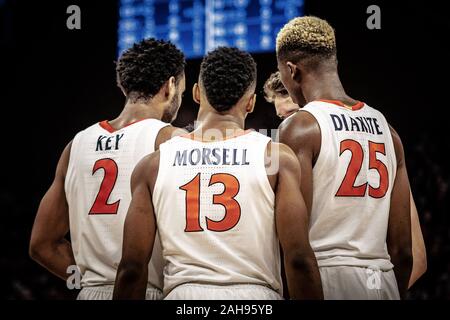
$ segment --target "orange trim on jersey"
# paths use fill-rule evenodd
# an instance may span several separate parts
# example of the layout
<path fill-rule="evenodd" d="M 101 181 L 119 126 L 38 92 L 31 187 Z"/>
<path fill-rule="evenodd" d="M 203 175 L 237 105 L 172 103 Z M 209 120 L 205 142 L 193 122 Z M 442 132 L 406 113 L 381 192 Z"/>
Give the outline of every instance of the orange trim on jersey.
<path fill-rule="evenodd" d="M 210 141 L 196 140 L 195 138 L 195 134 L 191 133 L 190 133 L 178 136 L 180 137 L 190 139 L 196 141 L 209 143 L 210 142 L 224 141 L 227 140 L 242 136 L 251 132 L 255 130 L 251 129 L 248 129 L 246 130 L 241 132 L 233 135 L 222 140 Z"/>
<path fill-rule="evenodd" d="M 105 120 L 100 122 L 99 121 L 99 125 L 104 129 L 111 133 L 115 132 L 117 130 L 111 126 L 108 122 L 109 121 Z"/>
<path fill-rule="evenodd" d="M 364 102 L 358 101 L 355 105 L 351 106 L 345 104 L 341 101 L 337 100 L 335 100 L 319 99 L 318 101 L 326 102 L 329 103 L 337 105 L 345 108 L 353 110 L 351 111 L 356 111 L 361 109 L 364 105 Z"/>
<path fill-rule="evenodd" d="M 110 133 L 114 133 L 114 132 L 124 128 L 141 121 L 145 120 L 147 119 L 141 119 L 134 121 L 127 124 L 121 128 L 117 129 L 116 129 L 109 124 L 108 120 L 106 120 L 99 122 L 99 124 L 102 128 L 106 130 Z"/>

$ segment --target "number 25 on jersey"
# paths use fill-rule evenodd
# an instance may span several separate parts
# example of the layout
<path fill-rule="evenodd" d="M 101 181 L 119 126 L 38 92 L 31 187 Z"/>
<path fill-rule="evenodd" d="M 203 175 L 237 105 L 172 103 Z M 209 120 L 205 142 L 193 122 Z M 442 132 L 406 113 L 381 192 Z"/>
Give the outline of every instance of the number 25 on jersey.
<path fill-rule="evenodd" d="M 340 142 L 340 156 L 346 151 L 350 151 L 352 156 L 347 169 L 346 174 L 336 194 L 336 197 L 364 197 L 368 186 L 368 195 L 373 198 L 381 198 L 386 195 L 389 185 L 389 181 L 388 170 L 385 164 L 376 157 L 376 153 L 380 153 L 386 156 L 385 147 L 383 143 L 368 142 L 369 152 L 369 169 L 375 169 L 378 173 L 380 178 L 379 187 L 375 188 L 366 182 L 358 186 L 355 186 L 356 179 L 361 170 L 364 158 L 364 150 L 360 143 L 354 140 L 348 139 Z"/>

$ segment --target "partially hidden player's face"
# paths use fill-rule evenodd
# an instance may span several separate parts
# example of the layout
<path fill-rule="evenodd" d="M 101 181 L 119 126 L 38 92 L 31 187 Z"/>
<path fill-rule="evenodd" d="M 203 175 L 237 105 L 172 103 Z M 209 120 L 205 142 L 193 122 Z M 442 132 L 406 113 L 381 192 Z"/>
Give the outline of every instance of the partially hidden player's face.
<path fill-rule="evenodd" d="M 175 93 L 172 98 L 170 102 L 168 107 L 164 110 L 164 115 L 163 113 L 162 121 L 169 123 L 175 120 L 177 116 L 179 109 L 181 105 L 183 94 L 185 90 L 185 76 L 183 72 L 183 74 L 175 87 Z"/>
<path fill-rule="evenodd" d="M 274 98 L 273 102 L 276 110 L 277 116 L 281 118 L 282 119 L 284 119 L 288 117 L 299 110 L 299 105 L 294 103 L 289 95 L 276 95 Z"/>
<path fill-rule="evenodd" d="M 300 84 L 295 78 L 296 75 L 299 75 L 300 70 L 296 69 L 295 65 L 289 62 L 278 59 L 278 69 L 280 73 L 280 77 L 281 81 L 288 92 L 293 102 L 301 106 L 305 105 L 305 99 L 303 96 Z"/>

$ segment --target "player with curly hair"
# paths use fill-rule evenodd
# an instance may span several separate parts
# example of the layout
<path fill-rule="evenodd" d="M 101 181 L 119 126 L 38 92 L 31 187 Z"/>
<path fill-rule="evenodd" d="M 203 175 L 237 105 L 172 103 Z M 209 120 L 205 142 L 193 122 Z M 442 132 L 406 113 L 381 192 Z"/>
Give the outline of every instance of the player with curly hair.
<path fill-rule="evenodd" d="M 300 168 L 294 154 L 287 146 L 274 143 L 267 137 L 254 131 L 244 130 L 245 117 L 255 108 L 256 64 L 249 54 L 236 48 L 220 47 L 203 58 L 198 83 L 193 86 L 193 99 L 200 104 L 196 129 L 188 135 L 176 137 L 161 145 L 158 151 L 144 158 L 136 167 L 131 180 L 132 200 L 124 228 L 123 258 L 119 266 L 114 298 L 143 298 L 145 294 L 145 269 L 151 255 L 157 227 L 164 250 L 163 254 L 166 262 L 164 288 L 165 299 L 283 299 L 279 242 L 283 248 L 289 293 L 292 299 L 321 299 L 322 293 L 317 263 L 308 241 L 308 219 L 298 180 Z M 271 160 L 280 162 L 277 168 L 271 168 L 267 161 L 270 153 Z"/>
<path fill-rule="evenodd" d="M 264 97 L 266 101 L 273 104 L 275 108 L 278 117 L 283 120 L 290 116 L 298 111 L 300 107 L 304 105 L 304 103 L 297 104 L 293 102 L 284 86 L 281 81 L 279 72 L 278 71 L 271 74 L 264 84 L 263 88 L 264 90 Z"/>
<path fill-rule="evenodd" d="M 412 253 L 412 242 L 423 248 L 418 251 L 417 262 L 426 261 L 423 240 L 417 216 L 410 192 L 403 147 L 400 137 L 388 123 L 382 113 L 363 102 L 355 100 L 346 94 L 338 75 L 335 32 L 328 22 L 316 17 L 300 17 L 290 21 L 278 33 L 276 44 L 278 67 L 282 82 L 295 103 L 305 100 L 307 104 L 297 113 L 280 124 L 280 141 L 290 146 L 296 154 L 302 167 L 301 185 L 311 217 L 310 230 L 310 240 L 319 264 L 325 299 L 398 299 L 405 296 L 409 283 L 413 282 L 425 271 L 422 267 L 411 277 L 413 264 Z"/>
<path fill-rule="evenodd" d="M 124 52 L 117 63 L 117 83 L 126 97 L 125 105 L 120 115 L 112 121 L 101 121 L 78 133 L 64 150 L 58 163 L 53 183 L 41 201 L 34 224 L 30 244 L 30 254 L 32 258 L 53 273 L 63 279 L 67 279 L 71 275 L 66 272 L 70 266 L 76 265 L 81 275 L 81 290 L 77 299 L 111 299 L 118 265 L 121 257 L 123 228 L 125 218 L 131 198 L 130 181 L 132 170 L 140 159 L 158 149 L 160 144 L 175 135 L 186 133 L 173 127 L 169 123 L 174 120 L 177 114 L 185 87 L 185 59 L 183 53 L 169 42 L 149 38 L 135 44 Z M 151 262 L 146 266 L 145 295 L 147 299 L 162 299 L 161 289 L 163 285 L 161 248 L 156 242 Z M 66 240 L 66 235 L 70 231 L 71 241 Z"/>

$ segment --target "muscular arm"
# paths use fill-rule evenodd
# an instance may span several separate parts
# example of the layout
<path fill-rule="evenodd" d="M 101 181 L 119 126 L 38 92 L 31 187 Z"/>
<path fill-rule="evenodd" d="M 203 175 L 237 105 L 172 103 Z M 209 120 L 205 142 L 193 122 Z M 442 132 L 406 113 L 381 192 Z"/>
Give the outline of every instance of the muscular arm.
<path fill-rule="evenodd" d="M 152 253 L 156 230 L 156 223 L 151 195 L 152 185 L 152 181 L 157 174 L 157 170 L 159 163 L 159 152 L 154 153 L 145 157 L 140 161 L 134 170 L 131 179 L 131 184 L 132 198 L 125 221 L 123 239 L 122 257 L 118 268 L 113 295 L 113 299 L 144 299 L 146 291 L 148 275 L 148 266 Z"/>
<path fill-rule="evenodd" d="M 301 171 L 300 166 L 294 153 L 286 145 L 276 144 L 279 146 L 280 168 L 278 174 L 275 192 L 275 203 L 276 227 L 282 249 L 284 253 L 284 261 L 289 292 L 291 299 L 323 299 L 323 294 L 320 276 L 316 259 L 309 243 L 308 232 L 308 215 L 304 200 L 300 188 L 299 178 Z"/>
<path fill-rule="evenodd" d="M 417 209 L 411 192 L 410 197 L 411 216 L 412 238 L 412 245 L 413 265 L 411 275 L 409 282 L 409 288 L 426 272 L 427 266 L 427 261 L 426 250 L 424 240 L 421 229 Z"/>
<path fill-rule="evenodd" d="M 394 270 L 401 298 L 403 298 L 407 290 L 413 264 L 412 257 L 411 222 L 410 195 L 410 188 L 406 168 L 402 143 L 397 133 L 391 129 L 397 160 L 397 172 L 391 197 L 391 202 L 388 227 L 387 240 L 388 251 L 394 266 Z"/>
<path fill-rule="evenodd" d="M 68 205 L 66 199 L 64 186 L 70 153 L 71 143 L 69 143 L 64 150 L 58 163 L 54 180 L 40 203 L 33 226 L 29 248 L 30 257 L 57 276 L 65 280 L 69 276 L 66 272 L 68 267 L 75 264 L 74 258 L 70 242 L 64 238 L 69 230 L 69 222 Z"/>
<path fill-rule="evenodd" d="M 299 177 L 301 184 L 301 190 L 309 213 L 311 212 L 313 191 L 312 170 L 321 148 L 321 134 L 319 125 L 313 116 L 309 113 L 305 111 L 299 111 L 299 112 L 283 122 L 279 128 L 279 138 L 280 142 L 285 144 L 293 150 L 301 166 L 301 177 Z"/>

